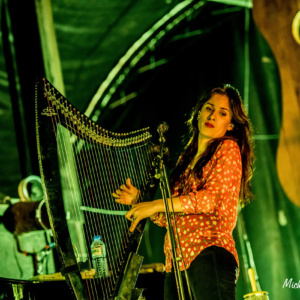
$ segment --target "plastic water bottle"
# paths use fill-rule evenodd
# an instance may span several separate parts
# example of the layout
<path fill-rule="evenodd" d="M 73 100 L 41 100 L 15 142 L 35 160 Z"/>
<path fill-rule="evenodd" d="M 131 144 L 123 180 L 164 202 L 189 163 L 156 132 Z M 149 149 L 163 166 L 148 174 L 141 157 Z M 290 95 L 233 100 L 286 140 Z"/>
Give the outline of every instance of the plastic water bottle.
<path fill-rule="evenodd" d="M 107 277 L 109 276 L 108 269 L 106 254 L 106 248 L 104 243 L 101 239 L 101 235 L 98 235 L 93 237 L 93 241 L 91 245 L 91 250 L 93 267 L 95 270 L 95 278 L 100 278 Z"/>

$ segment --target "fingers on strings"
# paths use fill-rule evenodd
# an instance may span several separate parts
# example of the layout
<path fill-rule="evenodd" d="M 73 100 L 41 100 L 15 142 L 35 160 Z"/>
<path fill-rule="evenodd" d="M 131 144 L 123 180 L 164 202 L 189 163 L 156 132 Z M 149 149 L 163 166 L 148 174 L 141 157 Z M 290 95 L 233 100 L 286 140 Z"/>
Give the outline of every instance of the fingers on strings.
<path fill-rule="evenodd" d="M 121 188 L 112 193 L 112 195 L 115 199 L 116 202 L 120 202 L 125 201 L 125 195 L 126 197 L 125 193 L 127 193 L 127 192 L 123 190 Z"/>
<path fill-rule="evenodd" d="M 139 220 L 136 216 L 134 211 L 132 210 L 130 210 L 130 212 L 129 210 L 125 216 L 128 220 L 132 221 L 131 225 L 129 229 L 129 231 L 133 232 L 137 225 L 138 225 L 139 221 Z"/>
<path fill-rule="evenodd" d="M 119 189 L 112 193 L 112 196 L 116 198 L 115 201 L 120 202 L 123 200 L 121 199 L 127 195 L 125 193 L 129 194 L 130 192 L 130 187 L 132 187 L 130 180 L 130 178 L 127 178 L 126 183 L 126 185 L 121 185 Z"/>

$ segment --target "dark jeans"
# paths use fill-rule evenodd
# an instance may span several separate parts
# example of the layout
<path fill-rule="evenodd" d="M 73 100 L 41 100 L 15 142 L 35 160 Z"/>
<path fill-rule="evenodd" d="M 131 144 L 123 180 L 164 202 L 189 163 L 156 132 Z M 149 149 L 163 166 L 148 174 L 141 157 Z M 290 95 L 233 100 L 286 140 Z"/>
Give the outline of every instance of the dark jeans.
<path fill-rule="evenodd" d="M 195 259 L 187 270 L 191 290 L 194 300 L 234 300 L 235 298 L 236 276 L 237 264 L 233 255 L 223 247 L 212 246 L 203 250 Z M 164 289 L 164 300 L 178 300 L 178 294 L 176 286 L 175 274 L 172 272 L 166 274 Z M 182 273 L 183 283 L 185 290 L 185 299 L 189 300 L 185 276 L 183 271 Z"/>

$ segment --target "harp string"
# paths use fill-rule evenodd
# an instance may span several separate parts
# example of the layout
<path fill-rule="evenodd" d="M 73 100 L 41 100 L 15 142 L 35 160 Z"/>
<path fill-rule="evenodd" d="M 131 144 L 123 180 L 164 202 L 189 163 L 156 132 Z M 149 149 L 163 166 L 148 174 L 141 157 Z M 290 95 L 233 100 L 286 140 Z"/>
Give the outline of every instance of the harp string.
<path fill-rule="evenodd" d="M 57 128 L 62 130 L 61 138 L 58 142 L 58 151 L 61 153 L 65 153 L 65 156 L 61 155 L 61 160 L 60 165 L 65 166 L 64 169 L 66 174 L 70 172 L 67 176 L 63 176 L 66 181 L 66 185 L 65 188 L 68 193 L 69 197 L 70 210 L 74 212 L 73 215 L 73 222 L 76 233 L 77 241 L 77 247 L 79 248 L 80 256 L 79 260 L 84 260 L 85 256 L 90 259 L 90 255 L 88 249 L 85 249 L 86 256 L 85 254 L 84 256 L 82 246 L 85 244 L 79 240 L 81 240 L 80 236 L 83 235 L 83 238 L 86 240 L 85 232 L 82 227 L 83 217 L 81 217 L 80 206 L 81 201 L 87 198 L 85 190 L 80 179 L 81 174 L 87 169 L 82 167 L 84 163 L 80 156 L 76 155 L 75 147 L 73 143 L 68 143 L 68 141 L 71 141 L 74 136 L 71 131 L 67 131 L 64 127 L 60 126 L 61 121 L 59 120 Z M 90 298 L 98 297 L 97 292 L 94 281 L 89 282 L 87 279 L 86 281 Z M 72 196 L 72 192 L 76 194 L 76 189 L 74 184 L 77 180 L 80 192 L 78 193 L 84 196 L 80 198 Z M 72 123 L 69 122 L 69 118 L 65 116 L 65 122 L 70 128 L 74 128 Z M 77 129 L 77 134 L 80 138 L 80 133 Z M 74 246 L 74 237 L 71 242 Z M 72 230 L 70 230 L 70 234 L 72 234 Z M 57 115 L 60 116 L 59 112 Z"/>
<path fill-rule="evenodd" d="M 145 160 L 142 159 L 142 155 L 143 149 L 145 147 L 141 146 L 143 147 L 138 147 L 136 150 L 136 154 L 138 162 L 138 165 L 142 167 L 139 168 L 140 174 L 139 173 L 140 184 L 145 188 L 142 191 L 142 196 L 141 198 L 145 197 L 144 196 L 146 183 L 148 179 L 146 176 L 146 169 Z"/>
<path fill-rule="evenodd" d="M 120 183 L 118 181 L 118 177 L 115 168 L 115 164 L 113 156 L 113 147 L 109 144 L 103 147 L 105 156 L 105 162 L 110 175 L 111 181 L 111 185 L 107 185 L 108 189 L 104 199 L 108 199 L 112 198 L 111 194 L 111 190 L 116 188 L 115 187 Z M 105 227 L 101 229 L 104 230 L 104 234 L 103 234 L 106 245 L 109 249 L 108 248 L 108 253 L 110 249 L 117 251 L 120 247 L 119 245 L 116 246 L 110 245 L 110 241 L 115 241 L 120 240 L 113 236 L 109 240 L 109 233 L 111 230 L 107 231 Z M 117 219 L 117 223 L 113 222 L 114 226 L 118 224 L 120 226 L 115 226 L 116 228 L 111 232 L 122 237 L 122 235 L 120 235 L 120 227 L 122 231 L 123 229 L 124 231 L 124 226 L 122 226 L 124 222 L 124 217 L 118 216 Z M 113 211 L 117 209 L 116 207 L 116 203 L 113 201 L 109 201 L 105 204 L 108 204 L 108 208 Z M 118 253 L 114 253 L 113 256 L 110 255 L 109 257 L 113 257 L 117 256 L 118 261 L 119 260 L 123 258 L 116 254 Z M 125 246 L 121 245 L 121 252 L 124 247 Z M 113 284 L 111 287 L 113 288 Z M 113 275 L 114 277 L 114 272 Z"/>
<path fill-rule="evenodd" d="M 115 256 L 116 256 L 118 261 L 116 262 L 118 265 L 123 258 L 122 254 L 126 246 L 126 243 L 124 246 L 124 242 L 123 237 L 125 233 L 125 229 L 124 222 L 125 222 L 124 217 L 119 215 L 113 220 L 117 221 L 112 223 L 116 226 L 115 232 L 117 236 L 118 234 L 118 239 L 114 237 L 113 238 L 114 241 L 118 241 L 118 242 L 114 248 L 115 252 Z M 119 210 L 120 207 L 118 207 L 116 202 L 112 199 L 112 191 L 116 189 L 119 183 L 119 182 L 116 176 L 117 176 L 115 168 L 115 166 L 112 155 L 112 149 L 109 144 L 105 147 L 106 151 L 107 165 L 112 167 L 110 174 L 111 174 L 111 183 L 110 188 L 108 194 L 108 196 L 111 200 L 111 204 L 114 208 L 114 210 Z"/>
<path fill-rule="evenodd" d="M 125 155 L 125 161 L 128 161 L 129 168 L 128 172 L 129 176 L 131 179 L 131 184 L 132 184 L 137 187 L 140 186 L 140 182 L 139 182 L 136 170 L 134 167 L 132 157 L 132 151 L 126 151 L 124 157 Z M 132 145 L 131 147 L 133 147 Z"/>
<path fill-rule="evenodd" d="M 83 205 L 90 207 L 96 207 L 97 199 L 97 194 L 95 190 L 95 185 L 97 189 L 97 185 L 91 184 L 96 182 L 93 179 L 93 168 L 94 164 L 89 163 L 91 160 L 89 151 L 84 151 L 89 148 L 88 144 L 84 142 L 85 133 L 81 132 L 77 121 L 77 136 L 81 139 L 79 142 L 84 144 L 80 152 L 75 156 L 79 156 L 78 163 L 78 172 L 79 176 L 81 176 L 80 180 L 82 187 L 84 197 L 83 198 Z M 91 243 L 92 237 L 99 234 L 103 237 L 102 226 L 99 225 L 105 223 L 102 219 L 102 215 L 85 212 L 84 213 L 85 226 L 83 226 L 83 232 L 87 232 L 86 241 L 90 241 L 86 243 L 87 248 Z M 96 280 L 99 281 L 102 291 L 104 291 L 104 297 L 108 292 L 108 283 L 101 280 Z M 90 287 L 93 294 L 97 295 L 96 283 L 94 279 L 90 282 Z M 92 266 L 92 258 L 89 251 L 88 251 L 89 260 Z M 84 126 L 84 122 L 82 122 L 82 126 Z M 74 147 L 75 150 L 78 147 Z"/>
<path fill-rule="evenodd" d="M 67 198 L 69 202 L 69 207 L 73 218 L 74 226 L 78 243 L 77 244 L 80 253 L 82 258 L 83 257 L 82 253 L 81 244 L 79 241 L 78 226 L 76 226 L 76 220 L 81 219 L 78 216 L 80 211 L 78 206 L 78 202 L 74 196 L 75 191 L 70 181 L 74 181 L 74 175 L 80 174 L 80 167 L 79 170 L 75 164 L 76 172 L 72 171 L 69 175 L 67 171 L 71 171 L 74 166 L 74 163 L 69 163 L 72 161 L 72 157 L 69 155 L 74 152 L 68 150 L 68 143 L 65 141 L 71 140 L 72 136 L 70 131 L 69 134 L 69 139 L 65 138 L 68 133 L 66 131 L 61 134 L 56 136 L 62 137 L 57 139 L 57 151 L 59 155 L 60 163 L 61 168 L 63 176 L 62 177 L 65 184 L 66 190 L 68 196 Z M 59 124 L 61 123 L 59 111 L 56 110 L 58 117 L 53 118 L 56 123 L 56 128 L 64 128 Z M 93 287 L 90 291 L 89 283 L 86 279 L 89 295 L 91 296 L 90 292 L 93 294 L 95 293 L 97 298 L 98 298 L 97 294 L 97 290 Z M 82 185 L 79 179 L 79 186 L 82 194 L 84 195 Z M 68 124 L 68 118 L 64 117 L 67 124 Z M 80 162 L 79 163 L 76 155 L 75 157 L 79 166 Z M 53 111 L 56 108 L 52 106 Z M 88 251 L 85 252 L 89 255 Z M 84 234 L 84 231 L 81 232 Z"/>
<path fill-rule="evenodd" d="M 116 255 L 119 257 L 119 261 L 123 259 L 123 255 L 122 254 L 127 245 L 126 243 L 126 239 L 124 239 L 124 235 L 126 235 L 125 218 L 119 215 L 116 219 L 118 226 L 117 230 L 116 230 L 119 235 L 120 239 L 119 238 L 119 243 L 115 249 L 117 253 L 121 253 L 121 255 Z M 109 191 L 109 195 L 111 199 L 112 197 L 111 195 L 113 190 L 115 190 L 119 187 L 120 181 L 121 180 L 118 180 L 114 162 L 113 159 L 113 152 L 110 146 L 108 144 L 106 147 L 106 152 L 107 164 L 111 166 L 112 169 L 110 174 L 111 174 L 111 188 Z M 116 207 L 117 203 L 113 200 L 111 202 L 112 204 L 113 202 Z"/>
<path fill-rule="evenodd" d="M 51 101 L 50 101 L 52 98 L 51 89 L 48 89 L 48 91 L 46 86 L 44 86 L 46 94 L 48 106 L 48 110 L 50 113 L 51 120 L 53 128 L 53 130 L 57 146 L 58 160 L 60 161 L 61 165 L 61 172 L 66 175 L 66 171 L 64 167 L 64 161 L 65 161 L 63 152 L 61 150 L 62 147 L 58 146 L 62 143 L 59 142 L 58 133 L 56 132 L 56 128 L 58 128 L 58 123 L 60 122 L 56 120 L 58 119 L 59 120 L 59 112 L 58 114 L 55 106 L 54 108 Z M 70 194 L 72 191 L 67 190 L 67 191 L 69 202 L 71 198 Z M 63 176 L 66 186 L 68 186 L 67 182 L 66 181 L 67 176 Z M 74 214 L 72 208 L 71 209 L 71 213 L 73 216 L 73 220 L 74 218 Z M 49 94 L 46 92 L 49 91 Z M 56 114 L 58 117 L 55 117 Z M 50 98 L 49 96 L 50 93 Z"/>
<path fill-rule="evenodd" d="M 140 187 L 140 196 L 138 200 L 142 199 L 144 192 L 141 178 L 140 173 L 140 169 L 142 166 L 139 161 L 139 158 L 137 154 L 138 148 L 139 147 L 133 147 L 131 153 L 130 151 L 131 164 L 134 166 L 139 166 L 139 168 L 136 167 L 134 171 L 135 171 L 135 175 L 137 184 L 137 187 Z"/>
<path fill-rule="evenodd" d="M 112 234 L 117 231 L 115 230 L 116 225 L 112 224 L 113 230 L 109 230 L 110 226 L 104 214 L 100 214 L 102 221 L 100 225 L 99 232 L 101 228 L 102 234 L 101 232 L 102 239 L 105 243 L 107 249 L 108 267 L 110 274 L 109 281 L 98 279 L 96 280 L 102 281 L 108 285 L 106 287 L 109 292 L 113 287 L 113 282 L 115 279 L 115 274 L 110 258 L 115 256 L 114 251 L 116 247 L 115 240 L 119 240 Z M 106 200 L 110 199 L 109 192 L 109 185 L 106 184 L 102 187 L 100 182 L 98 176 L 95 176 L 98 172 L 95 170 L 94 174 L 95 178 L 95 185 L 98 191 L 97 196 L 98 194 L 98 199 L 97 203 L 92 206 L 98 208 L 102 208 L 104 204 L 109 206 L 105 208 L 113 211 L 117 209 L 113 206 L 111 201 Z M 93 155 L 94 157 L 93 152 L 90 153 L 92 157 L 90 161 L 92 165 L 96 165 L 98 167 L 105 166 L 105 161 L 99 161 L 99 158 L 101 158 L 101 151 L 99 153 L 95 153 L 96 160 L 96 164 L 92 163 L 94 162 Z M 101 172 L 106 169 L 105 167 L 101 168 L 100 178 L 106 175 Z M 102 149 L 98 147 L 95 147 L 96 150 Z M 109 162 L 106 168 L 110 168 Z M 103 187 L 103 193 L 101 192 Z M 94 187 L 94 181 L 93 184 Z"/>
<path fill-rule="evenodd" d="M 66 173 L 67 173 L 65 168 L 64 167 L 63 163 L 65 160 L 63 159 L 64 155 L 64 154 L 61 150 L 62 147 L 59 147 L 58 137 L 55 128 L 57 128 L 59 121 L 58 123 L 56 119 L 60 120 L 59 119 L 59 113 L 57 113 L 56 109 L 57 108 L 52 105 L 52 107 L 50 103 L 52 103 L 49 98 L 49 95 L 47 94 L 48 107 L 51 115 L 51 119 L 53 127 L 54 131 L 53 129 L 58 149 L 57 147 L 58 159 L 60 160 L 62 169 L 61 169 L 64 176 L 63 175 L 65 185 L 68 186 L 66 181 L 67 179 Z M 69 194 L 73 191 L 67 190 L 68 198 L 70 202 L 72 198 Z M 55 111 L 58 117 L 55 117 L 52 112 Z M 74 219 L 74 213 L 72 209 L 71 208 L 71 213 L 73 216 Z"/>
<path fill-rule="evenodd" d="M 65 159 L 64 158 L 64 154 L 61 150 L 59 139 L 56 131 L 59 121 L 57 121 L 57 119 L 59 120 L 59 114 L 55 106 L 51 105 L 52 103 L 49 98 L 49 94 L 46 92 L 49 91 L 52 98 L 52 95 L 50 91 L 51 89 L 46 90 L 48 89 L 45 85 L 44 87 L 45 89 L 48 106 L 48 110 L 50 113 L 51 120 L 53 128 L 53 131 L 55 138 L 57 146 L 58 159 L 61 163 L 61 172 L 66 175 L 66 171 L 64 167 L 64 163 Z M 67 188 L 67 192 L 69 203 L 71 198 L 72 198 L 69 194 L 73 192 L 68 189 Z M 72 209 L 72 207 L 70 204 L 70 210 L 74 220 L 74 213 Z M 66 181 L 67 176 L 63 176 L 66 187 L 68 185 Z M 78 239 L 77 231 L 75 227 L 75 231 Z M 55 117 L 56 114 L 58 117 Z M 54 110 L 54 115 L 53 113 Z"/>
<path fill-rule="evenodd" d="M 68 108 L 68 104 L 53 104 L 52 100 L 56 98 L 55 91 L 48 86 L 44 89 L 51 92 L 46 95 L 53 125 L 57 146 L 57 151 L 64 193 L 64 201 L 70 212 L 73 225 L 71 239 L 79 253 L 78 260 L 92 260 L 89 249 L 93 236 L 100 234 L 106 245 L 109 273 L 109 278 L 86 280 L 89 296 L 99 300 L 102 294 L 106 300 L 110 295 L 117 279 L 117 268 L 125 256 L 125 250 L 128 246 L 130 222 L 124 218 L 124 210 L 129 210 L 128 206 L 121 205 L 115 202 L 111 194 L 125 182 L 127 177 L 132 178 L 132 184 L 140 189 L 141 195 L 140 200 L 144 195 L 146 184 L 149 179 L 148 172 L 152 161 L 149 143 L 140 133 L 137 137 L 129 138 L 105 131 L 88 121 L 85 125 L 86 118 Z M 68 220 L 68 226 L 72 222 Z M 99 285 L 101 290 L 99 295 Z"/>
<path fill-rule="evenodd" d="M 93 206 L 96 200 L 96 196 L 93 190 L 93 185 L 91 185 L 92 177 L 93 172 L 90 172 L 90 169 L 87 163 L 89 159 L 85 157 L 85 147 L 82 147 L 81 153 L 77 153 L 76 157 L 78 157 L 77 163 L 78 167 L 77 172 L 81 178 L 80 178 L 82 194 L 83 195 L 82 200 L 82 204 L 85 206 Z M 87 241 L 91 241 L 91 237 L 93 236 L 92 232 L 97 232 L 97 225 L 99 226 L 100 223 L 104 223 L 101 220 L 101 215 L 90 214 L 84 213 L 84 221 L 82 231 L 84 233 L 86 233 L 85 240 Z M 96 295 L 98 299 L 98 295 L 96 285 L 97 283 L 93 280 L 88 282 L 89 289 L 91 290 L 92 295 Z M 106 291 L 107 289 L 104 283 L 100 281 L 101 290 Z M 88 255 L 90 263 L 92 263 L 92 259 L 89 251 L 87 250 Z M 74 151 L 76 151 L 77 147 L 73 145 Z M 103 234 L 99 228 L 98 233 Z M 87 248 L 91 243 L 86 243 Z M 79 131 L 77 136 L 81 137 Z M 83 144 L 83 139 L 79 141 Z M 87 151 L 87 155 L 89 154 Z"/>
<path fill-rule="evenodd" d="M 122 238 L 121 232 L 118 229 L 117 225 L 118 223 L 120 227 L 120 222 L 122 225 L 122 217 L 118 216 L 116 219 L 117 222 L 113 222 L 114 233 L 115 231 L 118 236 L 118 239 L 112 236 L 112 240 L 114 244 L 115 245 L 111 245 L 112 250 L 114 251 L 113 256 L 113 257 L 117 257 L 117 259 L 116 263 L 119 263 L 121 259 L 122 258 L 117 255 L 118 254 L 118 250 L 120 246 L 117 241 L 120 241 Z M 115 182 L 114 184 L 114 177 L 112 172 L 109 173 L 113 176 L 111 176 L 111 183 L 110 185 L 106 185 L 107 187 L 106 199 L 112 198 L 111 193 L 112 190 L 116 184 Z M 115 201 L 112 201 L 108 204 L 110 204 L 109 209 L 116 210 L 118 210 L 118 208 L 114 202 Z M 103 156 L 106 158 L 106 163 L 109 167 L 110 162 L 109 159 L 109 153 L 104 153 L 107 155 Z M 109 152 L 111 150 L 106 150 L 110 148 L 108 148 L 104 146 L 105 151 Z"/>
<path fill-rule="evenodd" d="M 125 149 L 115 149 L 111 154 L 114 159 L 116 163 L 112 165 L 116 166 L 116 171 L 115 169 L 116 174 L 119 174 L 118 179 L 117 186 L 115 190 L 122 184 L 124 184 L 125 177 L 125 173 L 124 169 L 127 169 L 123 159 L 122 158 L 122 153 L 128 151 Z M 128 244 L 128 228 L 127 221 L 124 217 L 121 219 L 122 225 L 122 229 L 124 240 L 122 249 L 122 253 L 124 253 L 125 246 L 126 248 Z M 115 204 L 118 205 L 120 208 L 120 204 Z M 126 207 L 128 211 L 128 206 L 126 206 Z M 112 202 L 116 203 L 114 200 Z"/>

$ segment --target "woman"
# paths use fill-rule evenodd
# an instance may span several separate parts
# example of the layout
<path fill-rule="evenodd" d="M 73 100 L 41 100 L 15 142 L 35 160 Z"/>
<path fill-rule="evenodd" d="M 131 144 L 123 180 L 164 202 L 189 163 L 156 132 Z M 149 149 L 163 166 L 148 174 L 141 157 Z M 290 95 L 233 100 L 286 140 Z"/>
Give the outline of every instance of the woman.
<path fill-rule="evenodd" d="M 251 142 L 251 124 L 244 110 L 239 92 L 229 84 L 215 87 L 203 96 L 195 108 L 189 123 L 192 132 L 192 136 L 179 159 L 171 177 L 172 198 L 182 255 L 179 265 L 181 271 L 186 268 L 192 293 L 194 299 L 235 299 L 235 290 L 238 266 L 238 259 L 232 232 L 236 224 L 238 203 L 245 205 L 250 199 L 252 195 L 249 184 L 252 175 L 253 153 Z M 133 231 L 140 220 L 149 217 L 160 226 L 166 226 L 163 201 L 160 199 L 149 202 L 137 203 L 139 192 L 127 178 L 126 185 L 121 186 L 113 195 L 118 203 L 133 205 L 130 211 L 126 214 L 126 218 L 133 220 L 129 230 Z M 164 249 L 166 261 L 165 299 L 178 299 L 172 265 L 170 245 L 166 234 Z M 177 254 L 181 257 L 177 242 Z"/>

